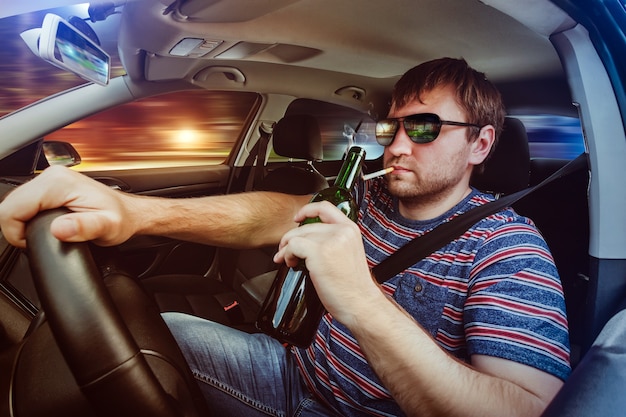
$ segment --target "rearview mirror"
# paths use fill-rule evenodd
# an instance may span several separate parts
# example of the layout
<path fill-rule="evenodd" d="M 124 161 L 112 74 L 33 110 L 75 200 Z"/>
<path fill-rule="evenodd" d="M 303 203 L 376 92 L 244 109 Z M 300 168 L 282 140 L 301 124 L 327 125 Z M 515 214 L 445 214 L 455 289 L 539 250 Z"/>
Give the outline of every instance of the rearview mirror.
<path fill-rule="evenodd" d="M 52 14 L 46 14 L 41 29 L 32 29 L 22 33 L 22 37 L 27 43 L 33 52 L 45 60 L 60 68 L 74 73 L 84 79 L 102 85 L 107 85 L 110 78 L 111 61 L 109 55 L 87 35 L 59 16 Z"/>

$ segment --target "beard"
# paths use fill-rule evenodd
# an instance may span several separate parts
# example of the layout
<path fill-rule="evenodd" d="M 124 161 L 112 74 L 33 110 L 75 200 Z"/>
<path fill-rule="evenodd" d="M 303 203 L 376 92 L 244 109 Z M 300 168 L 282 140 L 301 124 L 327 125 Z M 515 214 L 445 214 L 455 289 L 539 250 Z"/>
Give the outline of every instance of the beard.
<path fill-rule="evenodd" d="M 443 199 L 451 189 L 453 184 L 441 178 L 435 180 L 425 181 L 408 181 L 399 179 L 397 177 L 390 176 L 387 180 L 387 186 L 392 196 L 396 197 L 405 204 L 414 205 L 424 203 L 430 203 L 437 200 Z"/>
<path fill-rule="evenodd" d="M 390 166 L 396 164 L 404 166 L 412 170 L 410 174 L 404 173 L 396 175 L 393 172 L 385 176 L 388 189 L 391 195 L 398 198 L 404 204 L 410 206 L 429 204 L 446 199 L 449 195 L 455 191 L 466 173 L 462 166 L 451 161 L 443 164 L 433 164 L 432 166 L 420 169 L 415 168 L 415 164 L 405 160 L 399 161 L 392 160 L 384 166 Z"/>

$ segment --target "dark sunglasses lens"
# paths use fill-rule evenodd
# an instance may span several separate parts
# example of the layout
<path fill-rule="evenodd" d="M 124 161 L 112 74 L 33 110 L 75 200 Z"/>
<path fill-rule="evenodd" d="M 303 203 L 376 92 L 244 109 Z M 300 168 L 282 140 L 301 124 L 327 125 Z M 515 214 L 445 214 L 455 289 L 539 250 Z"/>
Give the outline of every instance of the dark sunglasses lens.
<path fill-rule="evenodd" d="M 398 121 L 393 119 L 385 119 L 377 122 L 375 130 L 376 139 L 379 144 L 383 146 L 387 146 L 391 144 L 394 138 L 398 128 Z"/>
<path fill-rule="evenodd" d="M 441 127 L 441 119 L 435 114 L 426 113 L 422 114 L 418 114 L 406 117 L 402 122 L 407 135 L 415 143 L 428 143 L 433 141 L 438 137 Z M 376 123 L 376 139 L 379 144 L 383 146 L 388 146 L 393 142 L 399 126 L 399 121 L 396 119 L 385 119 Z"/>
<path fill-rule="evenodd" d="M 418 115 L 410 116 L 404 119 L 404 127 L 407 134 L 414 143 L 426 143 L 434 141 L 439 134 L 441 127 L 441 122 L 438 116 L 434 114 L 420 114 Z"/>

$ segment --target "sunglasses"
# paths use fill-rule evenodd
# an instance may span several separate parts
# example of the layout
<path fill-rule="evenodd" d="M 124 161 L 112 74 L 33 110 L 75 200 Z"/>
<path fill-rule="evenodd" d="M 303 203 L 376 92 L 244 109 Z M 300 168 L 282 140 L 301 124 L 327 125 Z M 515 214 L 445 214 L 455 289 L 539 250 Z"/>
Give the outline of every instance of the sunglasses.
<path fill-rule="evenodd" d="M 413 143 L 421 144 L 428 143 L 434 141 L 439 135 L 442 125 L 449 125 L 481 128 L 481 126 L 475 124 L 442 120 L 438 115 L 431 113 L 421 113 L 399 118 L 390 118 L 381 120 L 376 123 L 375 133 L 377 142 L 383 146 L 388 146 L 393 142 L 401 122 L 402 122 L 405 131 Z"/>

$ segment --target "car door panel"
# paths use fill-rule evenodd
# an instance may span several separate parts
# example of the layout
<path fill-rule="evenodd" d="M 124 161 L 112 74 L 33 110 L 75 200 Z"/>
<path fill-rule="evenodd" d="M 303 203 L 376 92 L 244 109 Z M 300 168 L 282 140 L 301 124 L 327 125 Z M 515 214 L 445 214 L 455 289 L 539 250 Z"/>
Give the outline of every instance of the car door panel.
<path fill-rule="evenodd" d="M 226 165 L 209 165 L 211 166 L 165 168 L 135 169 L 96 171 L 85 172 L 85 174 L 105 184 L 119 189 L 123 191 L 136 194 L 169 197 L 186 197 L 219 194 L 225 192 L 231 168 Z"/>

